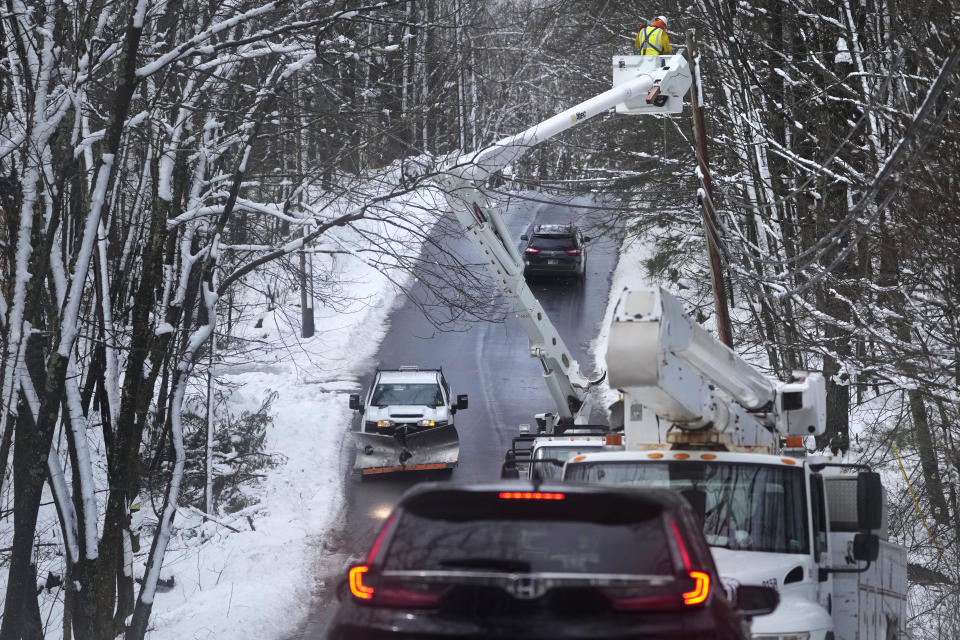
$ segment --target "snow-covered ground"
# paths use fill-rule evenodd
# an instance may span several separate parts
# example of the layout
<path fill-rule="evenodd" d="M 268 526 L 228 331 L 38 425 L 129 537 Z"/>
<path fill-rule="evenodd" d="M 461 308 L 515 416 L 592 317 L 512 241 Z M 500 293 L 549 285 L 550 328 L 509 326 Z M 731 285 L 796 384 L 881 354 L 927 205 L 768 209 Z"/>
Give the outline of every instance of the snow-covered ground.
<path fill-rule="evenodd" d="M 260 329 L 251 320 L 239 332 L 255 345 L 218 366 L 217 379 L 237 387 L 229 399 L 231 413 L 258 409 L 270 391 L 277 394 L 270 411 L 274 420 L 268 429 L 265 450 L 285 457 L 251 493 L 258 503 L 217 522 L 202 523 L 202 516 L 181 509 L 175 524 L 176 531 L 160 577 L 174 580 L 174 588 L 157 594 L 147 637 L 153 640 L 182 640 L 212 638 L 257 639 L 289 636 L 308 613 L 318 565 L 324 553 L 324 537 L 334 523 L 344 501 L 342 451 L 352 417 L 346 395 L 358 389 L 358 376 L 375 354 L 386 331 L 389 314 L 401 298 L 410 277 L 391 271 L 390 278 L 355 255 L 339 255 L 326 268 L 334 268 L 339 281 L 351 283 L 348 308 L 328 309 L 318 302 L 315 311 L 316 335 L 308 340 L 300 338 L 300 298 L 296 292 L 263 317 Z M 426 192 L 403 215 L 424 215 Z M 401 239 L 407 252 L 419 252 L 419 238 L 411 235 Z M 357 238 L 341 230 L 339 246 L 347 249 Z M 422 229 L 429 229 L 434 220 L 424 217 Z"/>

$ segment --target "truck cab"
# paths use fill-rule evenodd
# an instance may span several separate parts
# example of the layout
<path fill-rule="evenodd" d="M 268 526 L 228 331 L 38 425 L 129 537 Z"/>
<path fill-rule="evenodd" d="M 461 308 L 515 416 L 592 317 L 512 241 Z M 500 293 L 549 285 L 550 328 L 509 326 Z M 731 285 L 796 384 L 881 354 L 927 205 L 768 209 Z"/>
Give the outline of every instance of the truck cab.
<path fill-rule="evenodd" d="M 568 481 L 670 488 L 683 494 L 701 517 L 708 544 L 726 587 L 733 591 L 739 584 L 769 586 L 780 591 L 781 604 L 773 613 L 753 619 L 751 633 L 757 639 L 852 640 L 905 637 L 906 605 L 906 550 L 887 541 L 882 494 L 876 474 L 859 474 L 849 465 L 838 465 L 817 457 L 806 459 L 754 453 L 665 449 L 582 454 L 567 461 L 562 478 Z M 876 532 L 864 533 L 865 524 Z"/>
<path fill-rule="evenodd" d="M 454 397 L 441 369 L 424 369 L 414 366 L 404 366 L 397 369 L 378 369 L 363 399 L 358 393 L 350 396 L 349 407 L 361 414 L 360 430 L 353 433 L 357 448 L 355 469 L 364 475 L 411 470 L 452 469 L 457 465 L 459 454 L 459 439 L 454 423 L 456 411 L 468 408 L 468 398 L 466 394 Z"/>
<path fill-rule="evenodd" d="M 607 427 L 576 426 L 556 435 L 532 435 L 524 434 L 514 438 L 510 448 L 506 453 L 501 472 L 501 479 L 534 478 L 540 481 L 560 479 L 564 464 L 571 458 L 586 453 L 602 451 L 610 442 Z"/>

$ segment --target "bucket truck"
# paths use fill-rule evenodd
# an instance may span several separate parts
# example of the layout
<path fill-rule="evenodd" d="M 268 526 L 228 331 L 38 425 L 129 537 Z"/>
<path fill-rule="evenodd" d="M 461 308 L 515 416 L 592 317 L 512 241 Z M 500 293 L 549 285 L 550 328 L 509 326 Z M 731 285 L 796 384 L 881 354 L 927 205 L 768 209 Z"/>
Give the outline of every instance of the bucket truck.
<path fill-rule="evenodd" d="M 499 290 L 511 304 L 530 341 L 530 355 L 541 362 L 545 382 L 555 402 L 555 410 L 536 415 L 538 430 L 551 434 L 571 425 L 584 425 L 589 416 L 588 391 L 603 379 L 603 374 L 593 378 L 585 375 L 526 283 L 523 273 L 524 262 L 503 220 L 498 207 L 482 193 L 483 184 L 494 174 L 517 160 L 535 146 L 608 110 L 639 113 L 675 113 L 682 110 L 683 97 L 691 85 L 690 69 L 683 55 L 668 56 L 627 56 L 614 63 L 617 74 L 613 88 L 564 111 L 517 134 L 499 141 L 481 150 L 458 157 L 445 166 L 438 178 L 452 212 L 482 256 Z"/>
<path fill-rule="evenodd" d="M 623 393 L 623 445 L 574 457 L 563 467 L 564 480 L 671 488 L 684 494 L 702 518 L 705 534 L 726 587 L 733 589 L 739 584 L 770 586 L 780 590 L 780 606 L 771 614 L 754 618 L 751 632 L 756 640 L 861 640 L 906 638 L 906 550 L 887 540 L 886 506 L 879 476 L 861 465 L 838 463 L 826 458 L 801 456 L 803 436 L 822 434 L 826 425 L 824 379 L 819 373 L 797 372 L 785 383 L 766 377 L 691 319 L 677 299 L 662 289 L 624 290 L 615 308 L 606 357 L 610 385 Z"/>

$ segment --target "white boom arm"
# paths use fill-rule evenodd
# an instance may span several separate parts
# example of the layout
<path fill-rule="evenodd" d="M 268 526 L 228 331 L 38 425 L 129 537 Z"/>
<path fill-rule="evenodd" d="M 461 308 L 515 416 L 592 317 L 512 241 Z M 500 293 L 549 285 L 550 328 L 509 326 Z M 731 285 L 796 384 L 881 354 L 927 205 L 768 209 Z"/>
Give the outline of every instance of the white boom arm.
<path fill-rule="evenodd" d="M 624 409 L 627 447 L 632 443 L 665 441 L 658 424 L 627 404 L 637 402 L 657 417 L 687 432 L 703 430 L 715 439 L 703 441 L 687 434 L 689 442 L 778 448 L 778 436 L 821 434 L 825 426 L 825 392 L 823 375 L 815 373 L 805 374 L 787 384 L 765 376 L 686 315 L 680 302 L 661 288 L 623 291 L 615 309 L 606 358 L 611 386 L 622 389 L 628 397 Z"/>
<path fill-rule="evenodd" d="M 445 191 L 448 204 L 472 241 L 480 250 L 498 287 L 510 302 L 529 337 L 531 355 L 541 360 L 545 380 L 557 407 L 557 415 L 548 414 L 547 430 L 552 432 L 554 424 L 584 423 L 588 416 L 580 418 L 588 388 L 595 383 L 583 375 L 578 364 L 525 282 L 522 259 L 496 205 L 488 201 L 481 191 L 483 184 L 496 172 L 514 162 L 538 144 L 620 104 L 659 88 L 659 102 L 666 96 L 675 101 L 687 91 L 692 81 L 686 59 L 680 54 L 670 57 L 665 66 L 637 77 L 562 112 L 524 131 L 485 148 L 459 157 L 444 168 L 438 180 Z"/>

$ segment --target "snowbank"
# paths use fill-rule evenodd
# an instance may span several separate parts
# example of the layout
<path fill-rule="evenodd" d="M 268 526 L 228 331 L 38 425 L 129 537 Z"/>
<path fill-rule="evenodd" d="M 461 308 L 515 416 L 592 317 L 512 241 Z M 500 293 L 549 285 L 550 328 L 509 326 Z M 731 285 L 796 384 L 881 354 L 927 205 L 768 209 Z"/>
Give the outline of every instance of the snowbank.
<path fill-rule="evenodd" d="M 218 366 L 218 378 L 239 387 L 230 398 L 230 411 L 256 410 L 270 391 L 278 394 L 272 406 L 273 425 L 267 430 L 266 452 L 283 454 L 286 462 L 268 472 L 253 494 L 260 502 L 218 522 L 201 523 L 201 516 L 181 509 L 175 524 L 177 529 L 161 573 L 162 579 L 174 578 L 173 588 L 157 594 L 147 637 L 154 640 L 281 637 L 292 634 L 309 610 L 314 580 L 325 534 L 334 523 L 344 501 L 342 451 L 352 417 L 346 397 L 359 386 L 358 376 L 373 358 L 386 331 L 386 323 L 410 277 L 395 271 L 389 277 L 351 251 L 365 242 L 359 233 L 338 229 L 335 244 L 349 253 L 331 256 L 328 263 L 314 267 L 332 270 L 340 282 L 348 283 L 350 299 L 345 308 L 325 308 L 320 300 L 315 301 L 315 337 L 300 339 L 299 293 L 294 292 L 263 315 L 260 328 L 250 321 L 238 332 L 253 346 Z M 427 233 L 435 220 L 423 212 L 438 210 L 431 193 L 421 192 L 401 203 L 391 203 L 399 216 L 420 218 L 419 230 Z M 418 254 L 422 235 L 412 234 L 397 239 L 408 253 Z"/>

